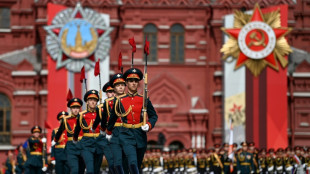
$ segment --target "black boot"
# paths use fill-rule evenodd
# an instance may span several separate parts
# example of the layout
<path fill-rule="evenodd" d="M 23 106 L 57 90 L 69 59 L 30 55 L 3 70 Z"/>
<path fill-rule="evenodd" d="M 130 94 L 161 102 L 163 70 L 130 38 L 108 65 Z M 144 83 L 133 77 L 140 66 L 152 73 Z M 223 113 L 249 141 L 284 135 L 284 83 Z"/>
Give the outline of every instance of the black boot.
<path fill-rule="evenodd" d="M 137 165 L 133 164 L 131 164 L 129 170 L 130 168 L 130 173 L 133 174 L 139 174 L 139 171 Z"/>
<path fill-rule="evenodd" d="M 109 167 L 109 174 L 117 174 L 113 166 L 111 167 Z"/>
<path fill-rule="evenodd" d="M 116 174 L 124 174 L 123 167 L 119 165 L 117 167 L 116 165 L 114 169 L 116 170 L 114 170 Z"/>

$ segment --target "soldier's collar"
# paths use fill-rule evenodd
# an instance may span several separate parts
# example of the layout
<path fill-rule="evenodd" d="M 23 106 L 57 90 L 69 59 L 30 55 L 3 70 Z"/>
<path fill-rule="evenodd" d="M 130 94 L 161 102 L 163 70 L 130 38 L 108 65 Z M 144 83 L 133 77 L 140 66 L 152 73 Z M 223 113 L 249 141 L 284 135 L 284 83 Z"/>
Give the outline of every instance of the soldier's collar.
<path fill-rule="evenodd" d="M 95 110 L 97 109 L 93 109 L 87 108 L 87 111 L 92 113 L 97 111 Z"/>
<path fill-rule="evenodd" d="M 128 92 L 128 94 L 127 92 L 128 96 L 133 97 L 138 95 L 138 94 L 137 90 L 136 92 L 132 94 Z"/>

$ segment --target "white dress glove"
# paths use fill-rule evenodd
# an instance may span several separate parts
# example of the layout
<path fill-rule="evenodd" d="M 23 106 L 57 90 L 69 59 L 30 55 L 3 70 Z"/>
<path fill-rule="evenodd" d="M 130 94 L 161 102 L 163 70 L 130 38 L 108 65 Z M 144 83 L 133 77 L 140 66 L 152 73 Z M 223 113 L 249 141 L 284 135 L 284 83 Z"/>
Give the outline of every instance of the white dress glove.
<path fill-rule="evenodd" d="M 41 139 L 42 143 L 46 143 L 47 139 L 45 137 Z"/>
<path fill-rule="evenodd" d="M 146 124 L 142 126 L 141 125 L 141 129 L 146 132 L 150 131 L 149 130 L 149 126 L 150 125 Z"/>
<path fill-rule="evenodd" d="M 43 172 L 47 171 L 47 167 L 43 167 L 42 170 Z"/>
<path fill-rule="evenodd" d="M 75 144 L 77 144 L 77 141 L 73 140 L 71 141 Z"/>
<path fill-rule="evenodd" d="M 106 135 L 106 132 L 100 129 L 100 134 L 104 136 Z"/>
<path fill-rule="evenodd" d="M 54 165 L 57 163 L 55 162 L 57 161 L 53 160 L 50 162 Z"/>
<path fill-rule="evenodd" d="M 110 143 L 111 137 L 112 139 L 112 134 L 110 135 L 106 134 L 106 138 Z"/>
<path fill-rule="evenodd" d="M 54 146 L 56 143 L 54 140 L 51 142 L 51 146 Z"/>

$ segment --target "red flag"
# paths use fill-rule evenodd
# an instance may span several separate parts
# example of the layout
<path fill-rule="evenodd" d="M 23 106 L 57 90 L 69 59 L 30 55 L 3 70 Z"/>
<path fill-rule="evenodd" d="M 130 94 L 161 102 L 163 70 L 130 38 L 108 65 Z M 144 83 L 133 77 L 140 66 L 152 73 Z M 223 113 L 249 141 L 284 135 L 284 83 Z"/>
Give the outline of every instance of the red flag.
<path fill-rule="evenodd" d="M 147 41 L 147 37 L 145 41 L 144 52 L 145 54 L 149 55 L 149 41 Z"/>
<path fill-rule="evenodd" d="M 129 39 L 129 43 L 132 47 L 132 52 L 136 52 L 136 44 L 134 38 L 135 37 Z"/>
<path fill-rule="evenodd" d="M 99 60 L 98 60 L 95 65 L 94 74 L 96 76 L 100 74 L 100 64 Z"/>
<path fill-rule="evenodd" d="M 52 128 L 46 119 L 45 124 L 45 129 L 51 129 Z"/>
<path fill-rule="evenodd" d="M 84 65 L 81 70 L 80 82 L 83 83 L 83 81 L 85 78 L 85 70 Z"/>
<path fill-rule="evenodd" d="M 122 55 L 120 51 L 119 55 L 118 64 L 118 69 L 121 70 L 122 64 Z"/>
<path fill-rule="evenodd" d="M 73 97 L 71 90 L 69 88 L 67 95 L 67 101 L 71 100 Z"/>

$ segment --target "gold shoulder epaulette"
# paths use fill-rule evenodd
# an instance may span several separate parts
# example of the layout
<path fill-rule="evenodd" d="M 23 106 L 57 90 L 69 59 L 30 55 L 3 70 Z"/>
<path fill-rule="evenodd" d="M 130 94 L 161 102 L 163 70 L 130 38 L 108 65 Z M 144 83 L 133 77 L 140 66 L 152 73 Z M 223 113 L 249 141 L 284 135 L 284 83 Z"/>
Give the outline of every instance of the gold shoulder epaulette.
<path fill-rule="evenodd" d="M 82 111 L 78 114 L 82 115 L 86 113 L 87 111 L 88 110 L 84 110 Z"/>
<path fill-rule="evenodd" d="M 138 94 L 140 93 L 136 94 L 141 97 L 143 97 L 143 94 Z"/>
<path fill-rule="evenodd" d="M 114 100 L 115 97 L 111 97 L 104 100 L 107 102 L 108 102 L 112 100 Z"/>
<path fill-rule="evenodd" d="M 102 108 L 103 107 L 103 103 L 100 104 L 96 106 L 99 108 Z"/>
<path fill-rule="evenodd" d="M 126 95 L 128 94 L 123 94 L 119 96 L 117 97 L 120 98 L 127 96 Z"/>

